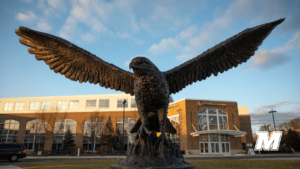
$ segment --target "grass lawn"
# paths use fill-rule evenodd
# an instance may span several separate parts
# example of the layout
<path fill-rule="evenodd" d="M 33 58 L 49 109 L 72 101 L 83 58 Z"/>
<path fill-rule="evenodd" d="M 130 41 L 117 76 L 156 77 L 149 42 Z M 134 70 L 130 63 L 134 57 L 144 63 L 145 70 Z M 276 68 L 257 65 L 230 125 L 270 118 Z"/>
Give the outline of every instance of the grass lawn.
<path fill-rule="evenodd" d="M 194 164 L 196 169 L 278 169 L 276 168 L 283 169 L 300 169 L 300 161 L 283 161 L 275 160 L 277 161 L 265 160 L 267 161 L 259 160 L 207 160 L 205 161 L 201 160 L 196 161 L 187 161 L 190 163 Z M 115 160 L 111 161 L 105 160 L 85 160 L 87 161 L 80 160 L 78 161 L 74 160 L 72 161 L 61 161 L 39 162 L 21 163 L 15 165 L 27 169 L 60 169 L 58 168 L 65 169 L 109 169 L 111 164 L 115 164 L 120 161 Z"/>

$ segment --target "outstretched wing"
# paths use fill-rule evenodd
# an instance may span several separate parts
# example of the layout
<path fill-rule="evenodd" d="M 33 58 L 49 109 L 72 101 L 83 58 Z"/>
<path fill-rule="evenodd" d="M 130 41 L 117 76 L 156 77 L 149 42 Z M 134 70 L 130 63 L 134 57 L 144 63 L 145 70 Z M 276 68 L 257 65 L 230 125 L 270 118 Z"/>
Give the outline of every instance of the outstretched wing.
<path fill-rule="evenodd" d="M 100 86 L 117 90 L 123 91 L 126 93 L 133 95 L 134 81 L 135 78 L 133 74 L 127 71 L 121 69 L 112 64 L 106 62 L 85 50 L 65 40 L 55 36 L 48 34 L 32 30 L 24 27 L 20 27 L 19 29 L 15 31 L 17 35 L 24 38 L 19 39 L 20 43 L 32 48 L 28 49 L 29 53 L 34 54 L 37 60 L 43 60 L 55 73 L 59 73 L 70 79 L 75 81 L 79 81 L 80 83 L 88 81 L 95 84 L 99 83 Z"/>
<path fill-rule="evenodd" d="M 172 69 L 165 72 L 164 73 L 169 86 L 169 92 L 174 94 L 178 92 L 184 88 L 188 85 L 194 82 L 204 80 L 212 75 L 213 73 L 216 77 L 219 72 L 222 73 L 233 67 L 236 67 L 243 62 L 246 62 L 255 52 L 262 43 L 263 41 L 271 32 L 276 26 L 284 21 L 284 18 L 276 21 L 260 25 L 253 28 L 249 28 L 234 36 L 224 41 L 194 58 Z"/>

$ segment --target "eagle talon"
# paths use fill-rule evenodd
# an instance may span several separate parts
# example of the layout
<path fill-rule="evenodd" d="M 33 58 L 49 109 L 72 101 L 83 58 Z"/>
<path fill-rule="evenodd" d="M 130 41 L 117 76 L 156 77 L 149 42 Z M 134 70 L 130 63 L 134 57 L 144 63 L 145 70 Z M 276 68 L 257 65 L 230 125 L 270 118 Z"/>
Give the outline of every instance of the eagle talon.
<path fill-rule="evenodd" d="M 144 124 L 142 124 L 137 132 L 136 139 L 141 138 L 144 134 L 145 132 L 149 137 L 151 133 L 148 129 Z"/>

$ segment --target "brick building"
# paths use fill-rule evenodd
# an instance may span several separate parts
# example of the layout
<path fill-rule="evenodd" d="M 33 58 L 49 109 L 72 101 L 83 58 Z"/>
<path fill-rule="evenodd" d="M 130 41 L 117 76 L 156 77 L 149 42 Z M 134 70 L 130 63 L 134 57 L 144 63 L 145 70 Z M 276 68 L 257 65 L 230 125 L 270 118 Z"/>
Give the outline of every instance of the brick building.
<path fill-rule="evenodd" d="M 123 111 L 124 113 L 125 147 L 129 147 L 134 139 L 134 134 L 128 133 L 139 117 L 134 97 L 126 94 L 112 94 L 110 95 L 94 95 L 72 96 L 37 97 L 19 98 L 6 98 L 0 99 L 0 142 L 19 142 L 24 143 L 28 150 L 41 149 L 48 150 L 61 148 L 65 133 L 69 128 L 74 135 L 76 146 L 87 151 L 94 151 L 99 147 L 98 140 L 101 140 L 100 135 L 101 130 L 109 117 L 112 122 L 114 128 L 118 127 L 122 133 L 123 127 Z M 168 117 L 177 130 L 177 134 L 167 134 L 171 141 L 180 144 L 180 148 L 190 154 L 237 154 L 252 148 L 252 136 L 250 116 L 247 106 L 238 106 L 236 101 L 220 101 L 193 99 L 183 99 L 169 104 Z M 125 112 L 123 106 L 123 100 L 126 99 Z"/>

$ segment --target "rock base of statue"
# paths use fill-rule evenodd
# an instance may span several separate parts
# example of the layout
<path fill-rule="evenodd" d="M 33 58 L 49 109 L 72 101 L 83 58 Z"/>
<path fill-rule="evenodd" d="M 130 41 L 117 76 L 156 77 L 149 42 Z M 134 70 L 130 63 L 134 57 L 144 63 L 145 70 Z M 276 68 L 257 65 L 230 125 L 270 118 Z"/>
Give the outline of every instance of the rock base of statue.
<path fill-rule="evenodd" d="M 131 146 L 127 157 L 123 161 L 116 164 L 111 165 L 109 169 L 164 169 L 162 168 L 169 169 L 194 169 L 194 165 L 191 164 L 184 161 L 184 159 L 177 144 L 171 142 L 162 144 L 161 139 L 157 137 L 155 132 L 151 132 L 150 136 L 141 137 L 135 140 L 135 143 Z"/>

